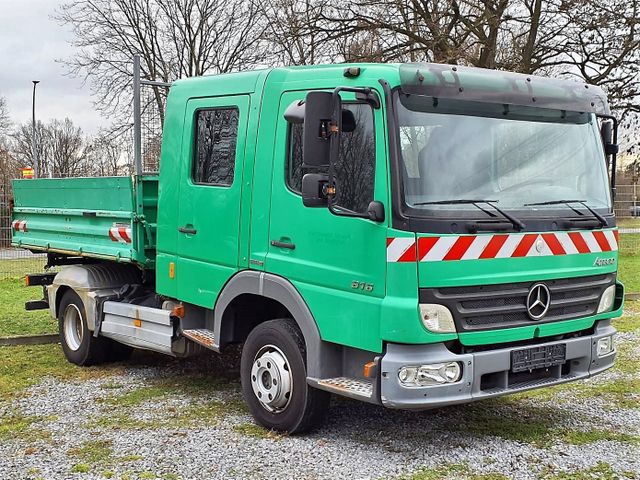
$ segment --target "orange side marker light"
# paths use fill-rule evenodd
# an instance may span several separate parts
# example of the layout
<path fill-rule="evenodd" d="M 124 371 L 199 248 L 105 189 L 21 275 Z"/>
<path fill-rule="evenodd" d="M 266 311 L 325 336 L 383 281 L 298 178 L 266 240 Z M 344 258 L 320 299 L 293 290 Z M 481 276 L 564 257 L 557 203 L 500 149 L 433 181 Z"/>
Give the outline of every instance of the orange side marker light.
<path fill-rule="evenodd" d="M 375 372 L 375 362 L 372 361 L 365 364 L 363 368 L 363 376 L 366 378 L 371 378 L 374 376 Z"/>

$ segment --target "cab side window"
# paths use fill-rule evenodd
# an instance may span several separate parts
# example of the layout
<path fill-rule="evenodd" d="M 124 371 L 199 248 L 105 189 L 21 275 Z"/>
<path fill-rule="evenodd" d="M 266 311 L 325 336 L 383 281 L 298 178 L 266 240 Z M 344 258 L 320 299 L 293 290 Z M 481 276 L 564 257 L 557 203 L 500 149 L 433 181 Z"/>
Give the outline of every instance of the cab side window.
<path fill-rule="evenodd" d="M 351 103 L 343 104 L 343 108 L 352 111 L 355 121 L 355 127 L 353 131 L 341 133 L 341 145 L 338 161 L 336 165 L 336 179 L 338 184 L 336 204 L 344 208 L 359 213 L 365 213 L 369 204 L 373 200 L 375 171 L 375 144 L 373 110 L 368 104 Z M 302 159 L 303 124 L 290 124 L 289 129 L 289 143 L 286 168 L 286 182 L 290 189 L 297 193 L 301 193 L 302 178 L 305 173 L 326 173 L 326 169 L 317 169 L 303 168 Z"/>
<path fill-rule="evenodd" d="M 233 184 L 234 174 L 239 112 L 236 107 L 226 107 L 213 109 L 197 110 L 196 115 L 196 129 L 192 177 L 194 183 L 210 185 L 229 186 Z"/>

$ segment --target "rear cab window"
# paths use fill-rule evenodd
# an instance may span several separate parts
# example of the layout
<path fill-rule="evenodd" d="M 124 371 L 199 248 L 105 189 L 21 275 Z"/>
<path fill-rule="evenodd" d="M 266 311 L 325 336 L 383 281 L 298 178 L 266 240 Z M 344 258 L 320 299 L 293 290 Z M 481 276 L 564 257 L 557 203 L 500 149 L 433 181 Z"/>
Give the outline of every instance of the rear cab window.
<path fill-rule="evenodd" d="M 196 110 L 195 140 L 192 170 L 192 181 L 196 184 L 222 186 L 232 186 L 234 178 L 236 148 L 238 129 L 239 109 L 234 107 L 215 108 Z"/>

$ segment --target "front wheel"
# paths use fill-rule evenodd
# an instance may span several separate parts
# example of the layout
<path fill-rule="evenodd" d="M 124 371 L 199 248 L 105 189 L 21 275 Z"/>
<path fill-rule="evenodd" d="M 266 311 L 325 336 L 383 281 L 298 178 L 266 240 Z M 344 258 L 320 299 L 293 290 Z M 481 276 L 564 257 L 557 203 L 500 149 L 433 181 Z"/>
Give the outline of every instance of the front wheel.
<path fill-rule="evenodd" d="M 266 428 L 289 433 L 301 433 L 312 429 L 321 423 L 329 405 L 330 393 L 310 387 L 306 381 L 306 350 L 303 336 L 294 321 L 290 319 L 277 319 L 260 324 L 250 333 L 243 347 L 241 362 L 241 379 L 244 398 L 252 414 L 257 422 Z"/>

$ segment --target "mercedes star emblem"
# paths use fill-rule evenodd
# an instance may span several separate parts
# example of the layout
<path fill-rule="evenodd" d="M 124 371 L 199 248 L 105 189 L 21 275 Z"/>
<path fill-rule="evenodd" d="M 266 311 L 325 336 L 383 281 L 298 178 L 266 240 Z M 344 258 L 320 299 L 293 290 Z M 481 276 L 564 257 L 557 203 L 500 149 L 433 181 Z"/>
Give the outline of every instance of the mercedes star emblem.
<path fill-rule="evenodd" d="M 527 313 L 532 320 L 539 320 L 543 318 L 548 311 L 550 305 L 551 297 L 548 287 L 545 284 L 539 283 L 532 286 L 528 294 L 526 306 L 527 306 Z"/>

